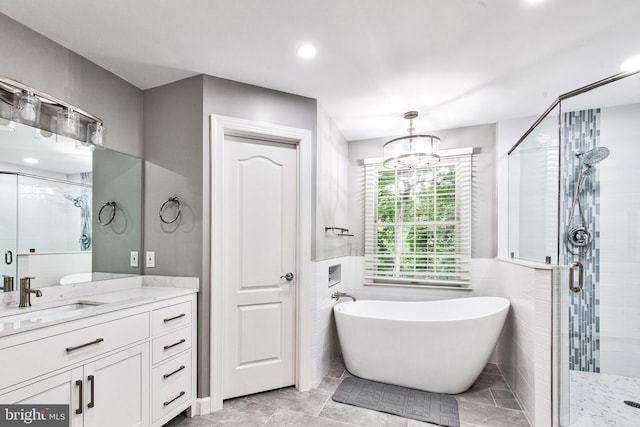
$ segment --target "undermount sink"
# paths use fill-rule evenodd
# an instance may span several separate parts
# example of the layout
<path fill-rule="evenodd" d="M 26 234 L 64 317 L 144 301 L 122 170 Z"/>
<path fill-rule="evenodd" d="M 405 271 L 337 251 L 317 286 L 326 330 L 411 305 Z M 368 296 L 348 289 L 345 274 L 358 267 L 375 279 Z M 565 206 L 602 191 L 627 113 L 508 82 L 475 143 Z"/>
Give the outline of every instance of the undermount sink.
<path fill-rule="evenodd" d="M 53 307 L 38 309 L 37 307 L 29 309 L 26 311 L 20 311 L 8 313 L 0 318 L 0 321 L 11 322 L 19 322 L 28 321 L 36 323 L 59 318 L 63 314 L 103 304 L 102 302 L 86 301 L 78 301 L 76 302 Z"/>

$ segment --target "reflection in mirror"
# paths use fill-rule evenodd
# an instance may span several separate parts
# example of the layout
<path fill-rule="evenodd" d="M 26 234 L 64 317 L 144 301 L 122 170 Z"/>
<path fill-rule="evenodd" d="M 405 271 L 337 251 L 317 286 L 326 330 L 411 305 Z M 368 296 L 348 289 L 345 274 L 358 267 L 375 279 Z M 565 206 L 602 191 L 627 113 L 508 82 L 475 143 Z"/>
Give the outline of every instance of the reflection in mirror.
<path fill-rule="evenodd" d="M 108 150 L 91 151 L 79 149 L 76 141 L 50 132 L 0 118 L 0 224 L 0 272 L 3 277 L 3 290 L 10 281 L 16 291 L 21 277 L 36 277 L 32 281 L 33 288 L 98 280 L 141 273 L 140 267 L 129 267 L 129 251 L 141 249 L 141 203 L 142 167 L 140 159 Z M 104 203 L 107 198 L 121 201 L 112 227 L 96 226 L 96 205 Z M 94 170 L 96 163 L 98 180 Z"/>
<path fill-rule="evenodd" d="M 36 277 L 31 283 L 35 288 L 57 284 L 68 272 L 91 273 L 91 234 L 92 158 L 91 152 L 78 150 L 75 141 L 51 133 L 13 122 L 3 122 L 0 134 L 0 171 L 3 177 L 1 190 L 3 205 L 16 207 L 10 212 L 3 208 L 3 222 L 8 221 L 2 232 L 3 253 L 11 252 L 16 255 L 3 260 L 3 275 L 12 276 L 15 285 L 20 277 Z M 13 230 L 8 229 L 11 223 Z"/>

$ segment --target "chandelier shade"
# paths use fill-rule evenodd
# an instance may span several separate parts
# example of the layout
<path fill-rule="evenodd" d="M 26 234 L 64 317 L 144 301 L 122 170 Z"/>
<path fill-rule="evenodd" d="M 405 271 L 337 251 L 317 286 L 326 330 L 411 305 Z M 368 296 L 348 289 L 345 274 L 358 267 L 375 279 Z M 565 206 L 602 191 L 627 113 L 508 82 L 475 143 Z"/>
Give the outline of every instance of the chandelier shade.
<path fill-rule="evenodd" d="M 404 118 L 410 120 L 409 135 L 392 139 L 383 145 L 383 166 L 389 169 L 413 169 L 430 167 L 436 164 L 440 161 L 439 150 L 440 140 L 437 136 L 429 135 L 413 134 L 414 129 L 412 123 L 413 119 L 418 116 L 418 112 L 414 111 L 405 113 Z"/>

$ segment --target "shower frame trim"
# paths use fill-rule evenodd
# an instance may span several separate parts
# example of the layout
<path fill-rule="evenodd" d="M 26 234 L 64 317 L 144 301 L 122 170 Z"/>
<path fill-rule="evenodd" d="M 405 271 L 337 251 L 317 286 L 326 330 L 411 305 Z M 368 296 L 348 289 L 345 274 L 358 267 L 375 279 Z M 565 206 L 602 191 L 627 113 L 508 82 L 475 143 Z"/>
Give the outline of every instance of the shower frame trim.
<path fill-rule="evenodd" d="M 514 151 L 547 116 L 554 108 L 564 100 L 589 91 L 605 85 L 622 79 L 640 73 L 640 69 L 638 70 L 628 71 L 620 73 L 614 75 L 600 80 L 563 94 L 559 96 L 554 101 L 539 117 L 527 130 L 522 136 L 507 153 L 509 155 Z"/>

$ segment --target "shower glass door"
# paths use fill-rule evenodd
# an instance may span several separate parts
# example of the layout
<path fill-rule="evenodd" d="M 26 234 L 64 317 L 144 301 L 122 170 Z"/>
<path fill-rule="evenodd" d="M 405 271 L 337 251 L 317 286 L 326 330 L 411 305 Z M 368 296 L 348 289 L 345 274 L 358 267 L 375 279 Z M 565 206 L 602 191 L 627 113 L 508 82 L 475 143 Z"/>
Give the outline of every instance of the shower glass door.
<path fill-rule="evenodd" d="M 560 265 L 574 266 L 574 281 L 562 292 L 563 298 L 560 383 L 560 424 L 574 426 L 637 425 L 640 413 L 633 403 L 640 403 L 640 242 L 640 188 L 638 184 L 638 161 L 640 153 L 640 78 L 636 74 L 561 101 L 560 134 Z"/>
<path fill-rule="evenodd" d="M 17 276 L 17 178 L 16 174 L 0 173 L 0 257 L 0 273 L 2 276 L 3 290 L 9 290 L 4 288 L 5 279 L 13 283 L 13 289 L 17 290 L 18 281 Z"/>

